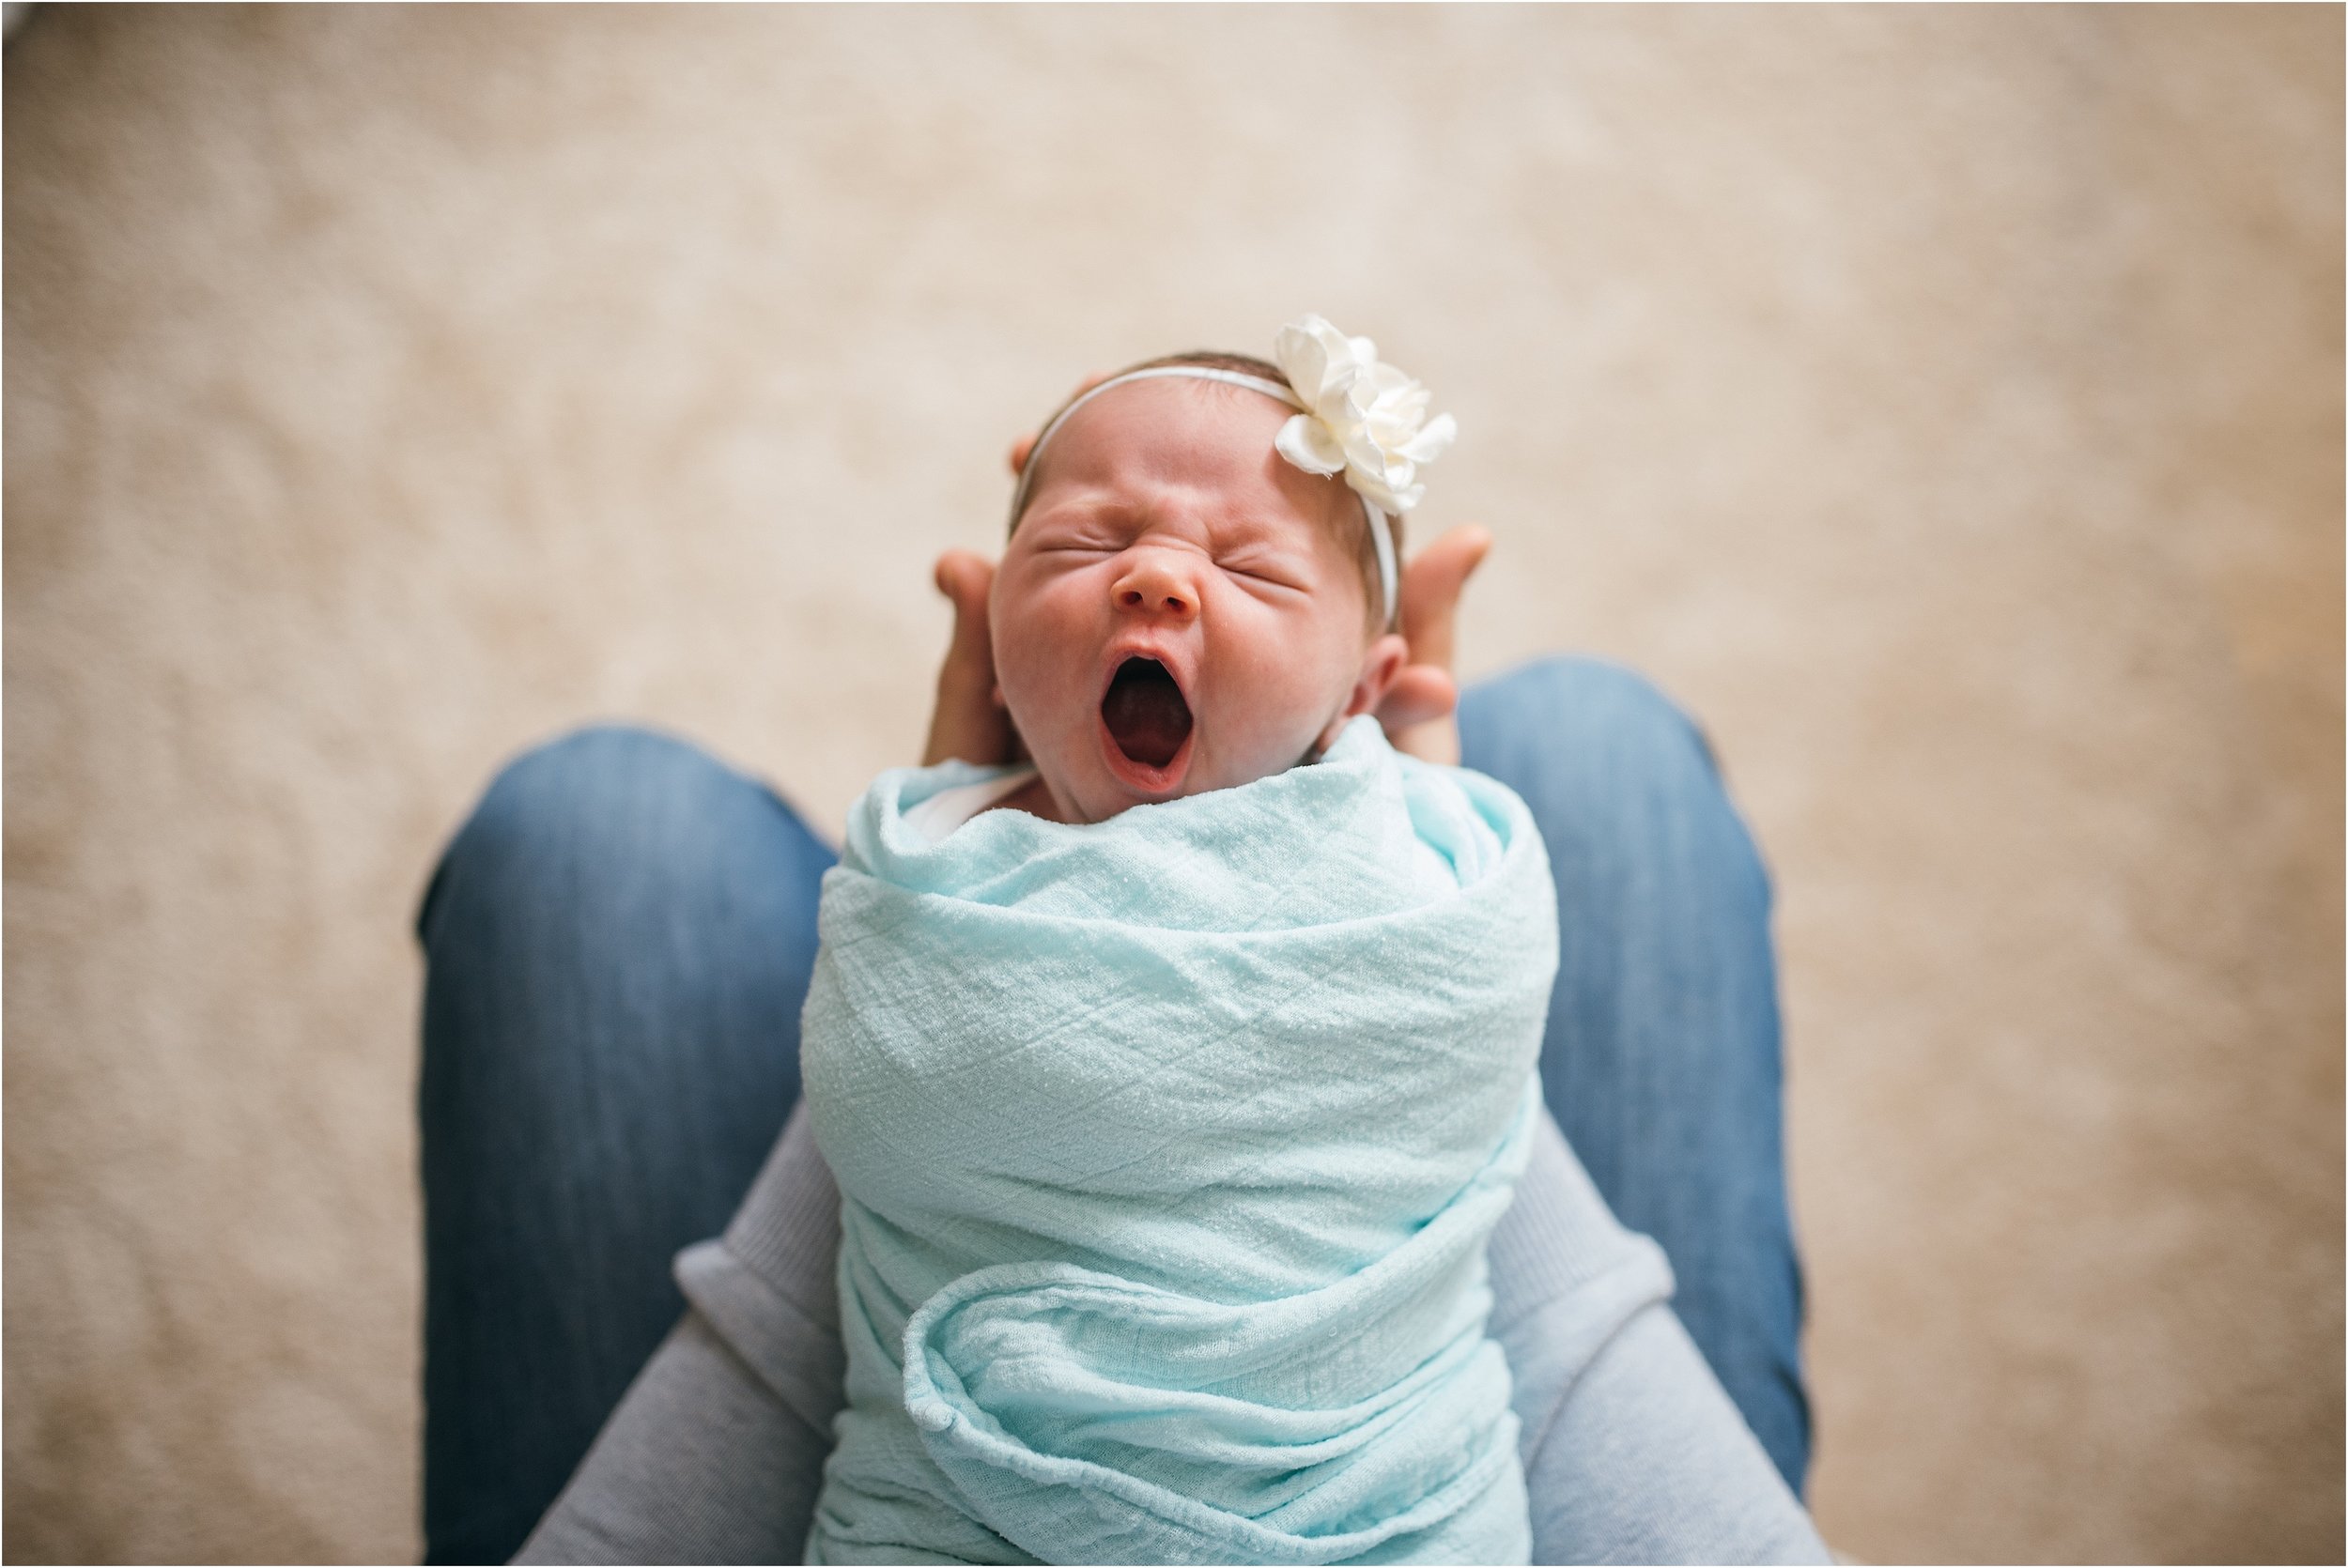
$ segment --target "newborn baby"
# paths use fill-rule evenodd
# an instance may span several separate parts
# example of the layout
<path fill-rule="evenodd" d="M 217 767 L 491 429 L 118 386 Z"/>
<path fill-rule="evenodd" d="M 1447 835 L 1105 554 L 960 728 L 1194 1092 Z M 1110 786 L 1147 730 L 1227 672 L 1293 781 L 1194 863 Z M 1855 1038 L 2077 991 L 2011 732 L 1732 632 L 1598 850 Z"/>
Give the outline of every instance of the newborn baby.
<path fill-rule="evenodd" d="M 1506 1362 L 1488 1336 L 1484 1242 L 1508 1203 L 1540 1111 L 1534 1068 L 1556 959 L 1554 894 L 1539 838 L 1521 801 L 1491 779 L 1397 754 L 1370 715 L 1407 661 L 1395 623 L 1396 524 L 1450 429 L 1372 347 L 1311 316 L 1280 334 L 1277 365 L 1220 354 L 1153 362 L 1095 386 L 1061 411 L 1028 453 L 989 606 L 997 695 L 1033 766 L 945 765 L 884 774 L 852 813 L 841 866 L 826 877 L 801 1051 L 811 1120 L 843 1196 L 840 1285 L 848 1391 L 809 1545 L 809 1561 L 1524 1561 L 1531 1549 Z"/>

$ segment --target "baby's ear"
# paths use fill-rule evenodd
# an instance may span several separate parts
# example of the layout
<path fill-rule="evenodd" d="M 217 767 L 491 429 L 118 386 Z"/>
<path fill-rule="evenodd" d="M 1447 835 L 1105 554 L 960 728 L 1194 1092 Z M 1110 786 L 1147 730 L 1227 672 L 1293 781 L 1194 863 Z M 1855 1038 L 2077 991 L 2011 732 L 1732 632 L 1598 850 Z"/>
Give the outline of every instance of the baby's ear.
<path fill-rule="evenodd" d="M 1365 713 L 1373 712 L 1396 680 L 1407 660 L 1408 646 L 1400 636 L 1389 633 L 1373 640 L 1365 651 L 1359 675 L 1342 711 L 1329 722 L 1315 745 L 1316 754 L 1334 745 L 1338 733 L 1352 718 Z"/>
<path fill-rule="evenodd" d="M 1400 636 L 1390 633 L 1378 637 L 1366 648 L 1357 680 L 1340 715 L 1330 724 L 1321 742 L 1323 747 L 1334 743 L 1336 734 L 1350 718 L 1375 711 L 1407 662 L 1408 645 Z"/>
<path fill-rule="evenodd" d="M 1376 710 L 1408 661 L 1409 648 L 1404 638 L 1396 633 L 1386 633 L 1374 639 L 1365 651 L 1360 675 L 1347 709 L 1347 717 Z"/>

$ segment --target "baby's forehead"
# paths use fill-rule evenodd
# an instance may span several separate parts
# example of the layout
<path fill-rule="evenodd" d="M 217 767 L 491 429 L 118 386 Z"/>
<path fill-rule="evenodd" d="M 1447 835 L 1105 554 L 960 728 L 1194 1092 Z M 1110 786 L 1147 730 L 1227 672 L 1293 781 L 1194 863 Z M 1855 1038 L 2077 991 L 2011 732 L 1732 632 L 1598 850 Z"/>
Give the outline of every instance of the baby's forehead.
<path fill-rule="evenodd" d="M 1290 411 L 1261 392 L 1218 381 L 1183 377 L 1157 377 L 1107 387 L 1067 414 L 1050 436 L 1043 452 L 1099 451 L 1132 458 L 1179 453 L 1198 456 L 1218 454 L 1249 459 L 1273 453 L 1272 442 Z"/>
<path fill-rule="evenodd" d="M 1070 413 L 1035 453 L 1027 510 L 1032 513 L 1050 492 L 1074 486 L 1109 498 L 1123 490 L 1145 491 L 1156 486 L 1228 490 L 1246 520 L 1327 530 L 1352 518 L 1349 491 L 1336 480 L 1305 473 L 1278 455 L 1273 441 L 1292 410 L 1252 390 L 1199 378 L 1163 377 L 1113 388 Z"/>

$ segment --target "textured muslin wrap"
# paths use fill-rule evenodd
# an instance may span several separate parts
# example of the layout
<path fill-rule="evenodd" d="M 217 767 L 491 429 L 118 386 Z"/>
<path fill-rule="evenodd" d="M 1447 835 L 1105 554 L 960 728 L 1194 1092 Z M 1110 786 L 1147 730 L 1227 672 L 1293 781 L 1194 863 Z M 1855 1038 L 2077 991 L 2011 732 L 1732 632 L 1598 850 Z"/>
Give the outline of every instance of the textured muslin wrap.
<path fill-rule="evenodd" d="M 849 1385 L 809 1545 L 810 1561 L 1169 1562 L 1525 1561 L 1530 1545 L 1506 1360 L 1489 1338 L 1484 1244 L 1522 1169 L 1540 1106 L 1535 1068 L 1557 954 L 1554 894 L 1540 838 L 1522 801 L 1492 779 L 1398 756 L 1364 717 L 1315 765 L 1075 827 L 994 810 L 932 843 L 901 815 L 938 790 L 991 776 L 960 764 L 884 774 L 852 811 L 841 865 L 825 879 L 818 959 L 802 1024 L 805 1090 L 817 1140 L 843 1194 L 839 1284 Z"/>

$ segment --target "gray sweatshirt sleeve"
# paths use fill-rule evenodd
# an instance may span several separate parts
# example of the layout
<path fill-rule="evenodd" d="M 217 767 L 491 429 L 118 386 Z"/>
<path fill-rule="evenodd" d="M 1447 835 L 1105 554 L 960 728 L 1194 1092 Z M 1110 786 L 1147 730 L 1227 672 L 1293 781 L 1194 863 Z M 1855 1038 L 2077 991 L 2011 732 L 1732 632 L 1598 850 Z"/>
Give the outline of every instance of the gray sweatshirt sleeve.
<path fill-rule="evenodd" d="M 839 1239 L 839 1193 L 809 1130 L 803 1104 L 796 1110 L 724 1237 L 686 1250 L 675 1265 L 689 1310 L 631 1385 L 578 1470 L 516 1560 L 534 1563 L 797 1563 L 808 1535 L 835 1416 L 845 1396 L 834 1269 Z"/>
<path fill-rule="evenodd" d="M 1832 1560 L 1812 1524 L 1668 1305 L 1673 1278 L 1660 1247 L 1618 1224 L 1551 1119 L 1544 1115 L 1531 1162 L 1489 1248 L 1495 1301 L 1491 1329 L 1511 1365 L 1537 1563 L 1826 1563 Z"/>
<path fill-rule="evenodd" d="M 1494 1333 L 1511 1363 L 1537 1562 L 1828 1562 L 1824 1545 L 1668 1307 L 1672 1277 L 1659 1249 L 1616 1222 L 1547 1116 L 1529 1167 L 1491 1245 Z M 843 1388 L 835 1284 L 839 1195 L 800 1108 L 723 1238 L 681 1253 L 676 1272 L 692 1308 L 642 1372 L 518 1560 L 530 1562 L 796 1562 L 803 1549 Z"/>

